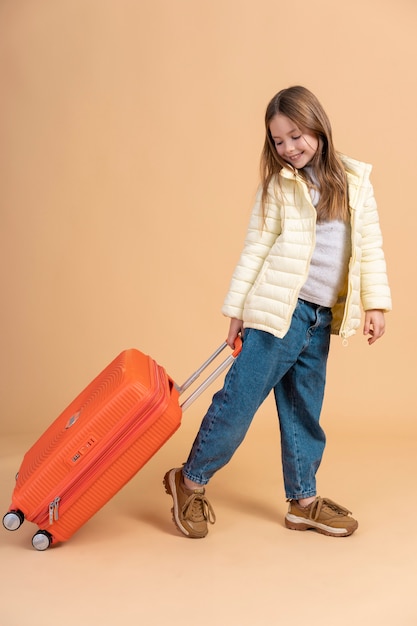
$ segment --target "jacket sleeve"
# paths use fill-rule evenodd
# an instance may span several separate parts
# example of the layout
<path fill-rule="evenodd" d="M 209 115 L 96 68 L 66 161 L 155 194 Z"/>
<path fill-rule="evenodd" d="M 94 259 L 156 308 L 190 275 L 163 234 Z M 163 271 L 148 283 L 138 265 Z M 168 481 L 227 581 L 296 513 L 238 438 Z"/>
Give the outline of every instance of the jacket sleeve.
<path fill-rule="evenodd" d="M 361 266 L 361 301 L 364 310 L 376 309 L 380 309 L 384 311 L 390 311 L 392 307 L 391 296 L 387 275 L 385 258 L 382 246 L 383 242 L 376 203 L 372 186 L 369 180 L 364 192 L 364 209 L 361 232 L 362 243 Z"/>
<path fill-rule="evenodd" d="M 222 308 L 222 313 L 231 318 L 243 319 L 243 310 L 247 296 L 254 284 L 272 247 L 281 231 L 281 211 L 274 188 L 271 182 L 265 209 L 265 218 L 262 211 L 261 200 L 262 190 L 258 189 L 255 204 L 250 219 L 242 253 L 232 276 L 230 287 Z"/>

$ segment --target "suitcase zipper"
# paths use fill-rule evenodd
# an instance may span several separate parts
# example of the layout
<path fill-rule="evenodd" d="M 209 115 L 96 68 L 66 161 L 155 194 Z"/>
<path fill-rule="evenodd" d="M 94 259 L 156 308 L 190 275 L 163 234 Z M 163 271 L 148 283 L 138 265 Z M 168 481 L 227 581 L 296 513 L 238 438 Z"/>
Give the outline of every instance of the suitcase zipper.
<path fill-rule="evenodd" d="M 58 521 L 59 517 L 59 504 L 61 499 L 60 497 L 56 497 L 49 505 L 49 525 L 52 525 L 54 521 Z"/>
<path fill-rule="evenodd" d="M 141 422 L 137 422 L 136 414 L 125 427 L 122 433 L 114 440 L 110 451 L 108 447 L 98 458 L 92 459 L 87 467 L 86 467 L 74 477 L 71 483 L 62 491 L 60 496 L 56 496 L 53 500 L 49 502 L 48 511 L 46 515 L 44 505 L 32 516 L 32 521 L 42 528 L 48 521 L 50 527 L 54 522 L 59 520 L 60 506 L 64 505 L 67 510 L 72 504 L 71 496 L 77 491 L 77 487 L 82 476 L 82 482 L 88 485 L 100 471 L 106 459 L 111 453 L 112 457 L 116 451 L 122 447 L 125 442 L 135 430 L 135 425 L 140 430 Z M 149 402 L 145 415 L 149 412 L 150 407 L 154 408 L 161 404 L 164 397 L 163 395 L 156 406 L 154 403 Z M 161 380 L 159 369 L 155 363 L 156 374 L 155 379 Z"/>

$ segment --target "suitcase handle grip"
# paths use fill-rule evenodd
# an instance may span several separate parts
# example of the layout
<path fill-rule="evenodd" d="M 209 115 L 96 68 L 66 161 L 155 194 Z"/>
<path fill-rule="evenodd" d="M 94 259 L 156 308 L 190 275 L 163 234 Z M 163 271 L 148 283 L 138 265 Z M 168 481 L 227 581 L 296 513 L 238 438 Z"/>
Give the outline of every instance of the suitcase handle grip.
<path fill-rule="evenodd" d="M 212 383 L 224 371 L 231 365 L 242 349 L 242 340 L 240 336 L 238 336 L 235 341 L 235 349 L 199 386 L 180 406 L 183 411 L 187 409 Z M 223 342 L 219 347 L 201 366 L 198 370 L 191 375 L 181 386 L 176 388 L 180 395 L 193 384 L 193 383 L 201 374 L 217 357 L 227 346 L 227 342 Z"/>
<path fill-rule="evenodd" d="M 240 336 L 241 335 L 238 335 L 235 340 L 235 346 L 234 350 L 232 354 L 233 357 L 236 358 L 240 352 L 242 348 L 242 340 Z"/>

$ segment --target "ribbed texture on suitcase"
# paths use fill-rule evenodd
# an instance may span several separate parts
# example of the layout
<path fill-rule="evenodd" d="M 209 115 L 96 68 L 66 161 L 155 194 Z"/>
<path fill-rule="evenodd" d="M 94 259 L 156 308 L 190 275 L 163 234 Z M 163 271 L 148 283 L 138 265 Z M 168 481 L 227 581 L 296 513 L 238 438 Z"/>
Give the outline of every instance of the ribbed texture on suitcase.
<path fill-rule="evenodd" d="M 114 494 L 136 474 L 178 428 L 179 424 L 177 410 L 164 412 L 163 418 L 154 423 L 121 457 L 113 462 L 101 475 L 90 488 L 80 495 L 76 503 L 65 513 L 64 502 L 61 509 L 60 519 L 54 525 L 52 533 L 59 540 L 66 540 L 93 515 L 109 501 L 108 492 Z"/>
<path fill-rule="evenodd" d="M 149 357 L 136 350 L 128 350 L 123 352 L 100 374 L 75 399 L 45 432 L 26 454 L 21 466 L 12 499 L 13 507 L 22 510 L 26 518 L 37 522 L 41 529 L 48 530 L 58 540 L 66 540 L 117 492 L 129 480 L 164 443 L 181 424 L 181 410 L 178 404 L 178 395 L 164 369 Z M 59 517 L 50 528 L 48 517 L 48 504 L 59 497 Z"/>

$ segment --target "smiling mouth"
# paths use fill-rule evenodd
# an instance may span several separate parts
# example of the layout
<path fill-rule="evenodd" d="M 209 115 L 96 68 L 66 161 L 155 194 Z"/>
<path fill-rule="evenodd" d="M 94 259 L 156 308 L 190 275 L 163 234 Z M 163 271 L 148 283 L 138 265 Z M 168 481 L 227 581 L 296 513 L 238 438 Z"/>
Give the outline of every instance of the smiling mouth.
<path fill-rule="evenodd" d="M 299 153 L 295 155 L 294 155 L 287 157 L 291 160 L 297 160 L 301 155 L 302 157 L 303 152 Z"/>

